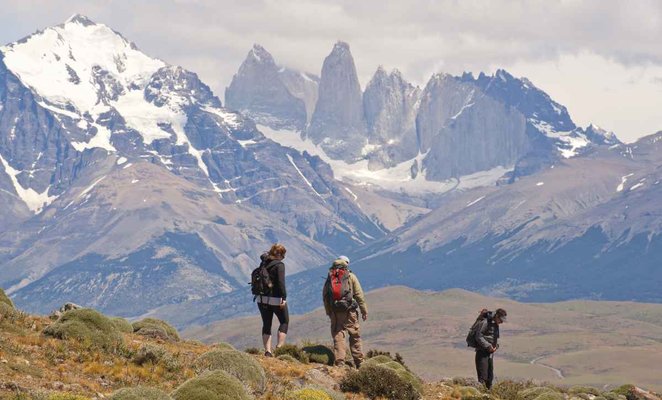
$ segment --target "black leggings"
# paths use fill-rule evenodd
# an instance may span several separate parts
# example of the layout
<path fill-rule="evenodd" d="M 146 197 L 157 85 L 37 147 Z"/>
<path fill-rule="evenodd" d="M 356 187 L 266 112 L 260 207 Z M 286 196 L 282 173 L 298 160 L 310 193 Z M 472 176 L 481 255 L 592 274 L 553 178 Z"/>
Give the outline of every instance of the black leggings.
<path fill-rule="evenodd" d="M 258 303 L 258 307 L 260 312 L 263 324 L 262 333 L 265 335 L 271 335 L 273 317 L 274 313 L 278 319 L 280 324 L 278 330 L 280 332 L 287 334 L 288 330 L 289 318 L 289 314 L 287 304 L 283 307 L 278 306 L 274 305 L 269 305 Z"/>

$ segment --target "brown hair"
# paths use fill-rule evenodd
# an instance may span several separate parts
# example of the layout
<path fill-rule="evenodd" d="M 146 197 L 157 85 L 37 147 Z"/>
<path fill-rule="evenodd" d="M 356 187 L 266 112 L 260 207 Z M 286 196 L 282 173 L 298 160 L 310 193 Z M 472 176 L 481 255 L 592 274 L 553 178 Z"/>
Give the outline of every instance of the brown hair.
<path fill-rule="evenodd" d="M 286 250 L 286 249 L 282 244 L 276 243 L 274 244 L 273 244 L 268 253 L 270 259 L 277 259 L 281 260 L 285 258 Z"/>

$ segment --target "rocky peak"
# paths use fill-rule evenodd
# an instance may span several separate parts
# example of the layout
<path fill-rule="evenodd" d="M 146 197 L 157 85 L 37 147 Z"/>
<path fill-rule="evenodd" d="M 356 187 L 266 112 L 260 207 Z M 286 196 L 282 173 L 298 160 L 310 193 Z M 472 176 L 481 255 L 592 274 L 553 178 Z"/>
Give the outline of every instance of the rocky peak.
<path fill-rule="evenodd" d="M 241 112 L 262 124 L 277 128 L 304 129 L 306 122 L 306 107 L 304 101 L 291 93 L 279 75 L 280 70 L 271 54 L 260 45 L 255 44 L 240 67 L 239 72 L 234 76 L 230 85 L 225 92 L 225 102 L 227 107 Z"/>
<path fill-rule="evenodd" d="M 65 21 L 64 25 L 71 24 L 79 24 L 83 26 L 89 26 L 96 25 L 96 23 L 91 20 L 87 17 L 83 15 L 79 14 L 75 14 Z"/>
<path fill-rule="evenodd" d="M 622 143 L 616 136 L 614 132 L 608 131 L 592 123 L 586 128 L 585 133 L 586 137 L 592 142 L 596 144 L 607 145 L 613 145 Z"/>
<path fill-rule="evenodd" d="M 354 61 L 347 43 L 337 42 L 331 52 L 324 60 L 320 81 L 318 101 L 308 131 L 308 136 L 316 143 L 323 142 L 322 145 L 327 153 L 333 158 L 355 159 L 361 155 L 361 150 L 366 141 L 366 125 L 363 113 L 362 95 Z"/>

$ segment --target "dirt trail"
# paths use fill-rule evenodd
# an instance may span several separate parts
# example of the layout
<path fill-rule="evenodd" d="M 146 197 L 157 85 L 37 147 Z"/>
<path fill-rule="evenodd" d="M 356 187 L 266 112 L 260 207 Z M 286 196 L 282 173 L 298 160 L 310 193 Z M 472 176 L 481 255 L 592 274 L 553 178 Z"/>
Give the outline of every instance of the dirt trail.
<path fill-rule="evenodd" d="M 559 380 L 560 379 L 564 379 L 565 377 L 560 369 L 555 368 L 551 366 L 541 363 L 537 362 L 545 358 L 547 356 L 540 356 L 530 361 L 531 366 L 532 365 L 538 365 L 551 370 L 555 373 Z"/>

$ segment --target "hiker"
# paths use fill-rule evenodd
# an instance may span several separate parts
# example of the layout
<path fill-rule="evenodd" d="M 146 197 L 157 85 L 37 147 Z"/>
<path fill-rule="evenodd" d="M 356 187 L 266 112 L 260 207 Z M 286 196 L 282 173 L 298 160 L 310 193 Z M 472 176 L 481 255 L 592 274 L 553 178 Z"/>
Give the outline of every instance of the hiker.
<path fill-rule="evenodd" d="M 286 248 L 280 244 L 274 244 L 268 252 L 262 254 L 260 266 L 253 272 L 252 279 L 253 293 L 258 304 L 258 308 L 262 319 L 262 338 L 266 357 L 274 357 L 271 351 L 272 345 L 272 333 L 271 335 L 273 316 L 275 314 L 280 324 L 278 330 L 278 335 L 276 348 L 284 346 L 288 330 L 289 318 L 288 306 L 286 301 L 287 295 L 285 283 L 285 266 L 283 262 L 286 252 Z"/>
<path fill-rule="evenodd" d="M 335 366 L 345 365 L 345 336 L 349 335 L 350 348 L 355 367 L 359 368 L 364 359 L 360 334 L 359 317 L 359 311 L 364 322 L 368 317 L 367 306 L 362 288 L 358 279 L 349 269 L 350 259 L 345 256 L 341 256 L 333 262 L 323 289 L 323 300 L 326 313 L 331 323 L 331 332 L 334 343 Z"/>
<path fill-rule="evenodd" d="M 493 313 L 486 310 L 482 310 L 478 319 L 472 328 L 474 337 L 475 351 L 475 362 L 478 380 L 482 384 L 489 390 L 492 386 L 494 376 L 493 369 L 493 363 L 494 353 L 498 350 L 499 346 L 498 342 L 499 336 L 499 325 L 506 322 L 507 313 L 505 309 L 499 308 Z"/>

